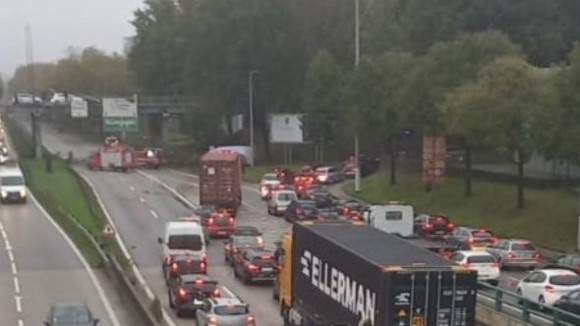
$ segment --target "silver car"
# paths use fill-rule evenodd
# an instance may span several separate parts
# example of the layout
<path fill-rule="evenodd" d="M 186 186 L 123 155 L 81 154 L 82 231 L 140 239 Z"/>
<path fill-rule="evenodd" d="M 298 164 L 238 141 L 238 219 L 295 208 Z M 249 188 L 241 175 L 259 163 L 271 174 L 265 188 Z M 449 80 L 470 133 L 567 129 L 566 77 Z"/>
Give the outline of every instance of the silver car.
<path fill-rule="evenodd" d="M 281 215 L 285 213 L 289 205 L 294 201 L 298 199 L 295 191 L 291 190 L 280 190 L 273 193 L 271 198 L 267 204 L 267 208 L 268 214 L 271 214 L 277 216 Z"/>
<path fill-rule="evenodd" d="M 542 258 L 534 244 L 527 240 L 517 239 L 502 239 L 495 245 L 487 247 L 487 251 L 493 255 L 498 261 L 501 268 L 516 267 L 521 268 L 534 269 L 538 264 Z"/>
<path fill-rule="evenodd" d="M 204 301 L 202 308 L 198 309 L 196 313 L 196 324 L 202 326 L 206 325 L 219 326 L 256 326 L 256 321 L 254 316 L 250 313 L 249 306 L 237 298 L 209 298 Z"/>

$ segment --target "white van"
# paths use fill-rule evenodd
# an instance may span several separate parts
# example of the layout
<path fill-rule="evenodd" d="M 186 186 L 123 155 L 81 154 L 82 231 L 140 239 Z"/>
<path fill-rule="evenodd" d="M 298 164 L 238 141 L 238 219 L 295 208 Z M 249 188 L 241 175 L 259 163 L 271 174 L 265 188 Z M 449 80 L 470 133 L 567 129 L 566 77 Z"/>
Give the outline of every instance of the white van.
<path fill-rule="evenodd" d="M 400 203 L 390 203 L 386 205 L 374 205 L 369 207 L 363 211 L 363 218 L 368 224 L 385 232 L 405 237 L 414 237 L 414 210 L 412 206 Z"/>
<path fill-rule="evenodd" d="M 165 234 L 163 238 L 158 238 L 158 242 L 163 246 L 162 255 L 162 265 L 164 269 L 172 264 L 172 259 L 177 256 L 191 256 L 191 259 L 200 260 L 207 265 L 206 242 L 203 229 L 201 225 L 197 223 L 193 223 L 185 221 L 181 221 L 177 222 L 167 222 L 165 230 Z"/>
<path fill-rule="evenodd" d="M 5 167 L 0 169 L 0 199 L 1 203 L 16 202 L 22 203 L 26 203 L 27 199 L 27 192 L 25 179 L 23 174 L 19 167 Z"/>

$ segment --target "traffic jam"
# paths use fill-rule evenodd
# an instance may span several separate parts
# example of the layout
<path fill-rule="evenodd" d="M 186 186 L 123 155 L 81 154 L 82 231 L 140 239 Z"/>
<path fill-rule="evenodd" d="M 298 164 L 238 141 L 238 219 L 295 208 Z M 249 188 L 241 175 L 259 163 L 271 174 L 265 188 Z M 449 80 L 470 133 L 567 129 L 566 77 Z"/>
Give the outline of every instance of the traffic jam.
<path fill-rule="evenodd" d="M 265 203 L 264 212 L 275 218 L 283 219 L 296 230 L 314 222 L 321 230 L 294 231 L 284 235 L 275 245 L 273 250 L 269 249 L 258 226 L 237 225 L 237 211 L 242 202 L 241 179 L 241 160 L 237 154 L 223 151 L 211 151 L 202 156 L 199 171 L 199 206 L 188 216 L 166 224 L 165 235 L 157 239 L 162 248 L 161 262 L 169 299 L 169 305 L 178 317 L 194 317 L 198 325 L 225 325 L 254 326 L 258 323 L 248 304 L 236 295 L 223 295 L 219 282 L 208 275 L 207 247 L 213 239 L 223 242 L 223 260 L 240 283 L 248 286 L 272 284 L 272 298 L 279 303 L 284 325 L 301 325 L 304 318 L 311 321 L 322 313 L 330 314 L 332 304 L 318 306 L 317 311 L 306 309 L 297 302 L 287 303 L 288 297 L 303 297 L 305 302 L 317 296 L 291 283 L 299 281 L 298 274 L 306 272 L 300 267 L 311 254 L 300 258 L 295 256 L 292 242 L 295 237 L 307 237 L 308 241 L 322 241 L 314 250 L 327 245 L 321 234 L 329 232 L 319 225 L 341 224 L 344 233 L 354 234 L 357 229 L 349 230 L 348 225 L 363 225 L 367 228 L 359 235 L 364 239 L 381 236 L 377 243 L 392 242 L 392 233 L 404 240 L 396 240 L 402 251 L 409 251 L 411 256 L 429 255 L 424 260 L 436 259 L 439 273 L 456 272 L 456 266 L 473 274 L 460 273 L 465 290 L 478 287 L 477 282 L 486 282 L 493 286 L 506 287 L 505 280 L 513 280 L 507 287 L 532 302 L 560 308 L 576 314 L 579 306 L 574 304 L 573 295 L 580 297 L 580 256 L 566 256 L 550 266 L 544 266 L 541 255 L 532 242 L 522 239 L 500 239 L 491 230 L 457 225 L 445 214 L 417 214 L 411 205 L 401 202 L 389 202 L 379 205 L 368 205 L 357 200 L 337 197 L 326 187 L 341 182 L 350 176 L 344 170 L 329 166 L 305 166 L 297 172 L 279 166 L 264 174 L 256 190 Z M 327 252 L 342 250 L 351 254 L 356 250 L 373 252 L 373 248 L 350 248 L 357 244 L 335 243 Z M 475 297 L 471 307 L 460 308 L 470 312 L 462 312 L 466 317 L 465 325 L 475 325 Z M 349 274 L 334 267 L 327 267 L 338 275 Z M 438 313 L 424 315 L 429 320 L 436 322 Z M 346 312 L 342 318 L 361 315 Z M 332 230 L 329 237 L 338 237 Z M 283 271 L 286 263 L 290 271 Z M 305 243 L 302 238 L 296 246 Z M 434 291 L 443 291 L 441 285 Z M 292 264 L 292 259 L 302 259 Z M 343 233 L 338 239 L 345 239 Z M 473 275 L 472 283 L 468 278 Z"/>

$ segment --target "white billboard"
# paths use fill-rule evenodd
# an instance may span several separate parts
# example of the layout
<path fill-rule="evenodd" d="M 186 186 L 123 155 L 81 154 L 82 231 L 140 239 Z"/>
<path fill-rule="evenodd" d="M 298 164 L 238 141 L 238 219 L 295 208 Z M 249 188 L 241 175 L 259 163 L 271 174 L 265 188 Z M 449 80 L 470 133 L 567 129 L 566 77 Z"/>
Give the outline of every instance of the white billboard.
<path fill-rule="evenodd" d="M 103 117 L 116 118 L 123 118 L 132 117 L 137 118 L 137 101 L 130 101 L 124 98 L 103 98 L 102 101 L 103 113 Z"/>
<path fill-rule="evenodd" d="M 272 114 L 270 117 L 270 141 L 273 143 L 304 143 L 302 125 L 302 114 Z"/>
<path fill-rule="evenodd" d="M 84 118 L 88 117 L 88 102 L 82 98 L 81 97 L 71 96 L 70 104 L 71 106 L 71 117 L 76 118 Z"/>

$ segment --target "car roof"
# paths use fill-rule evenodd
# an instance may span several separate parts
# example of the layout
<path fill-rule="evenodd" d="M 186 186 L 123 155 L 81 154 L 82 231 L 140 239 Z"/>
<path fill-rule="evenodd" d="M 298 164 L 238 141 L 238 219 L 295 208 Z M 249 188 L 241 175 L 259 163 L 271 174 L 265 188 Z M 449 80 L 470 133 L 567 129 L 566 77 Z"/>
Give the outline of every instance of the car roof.
<path fill-rule="evenodd" d="M 489 256 L 493 257 L 493 255 L 485 251 L 471 250 L 463 250 L 459 251 L 456 251 L 456 253 L 459 253 L 465 255 L 466 257 L 481 256 Z"/>
<path fill-rule="evenodd" d="M 565 274 L 566 275 L 577 275 L 575 276 L 579 275 L 575 272 L 569 271 L 571 270 L 561 269 L 556 268 L 554 269 L 539 269 L 534 271 L 538 272 L 536 271 L 542 272 L 548 275 L 548 276 L 561 275 Z"/>
<path fill-rule="evenodd" d="M 217 305 L 223 306 L 226 305 L 248 305 L 239 299 L 240 298 L 234 297 L 230 297 L 228 298 L 213 298 L 212 300 L 216 306 Z"/>
<path fill-rule="evenodd" d="M 23 176 L 23 174 L 20 168 L 14 167 L 4 167 L 0 169 L 0 176 Z"/>
<path fill-rule="evenodd" d="M 180 276 L 182 281 L 187 282 L 195 281 L 196 280 L 211 281 L 215 281 L 214 279 L 207 275 L 203 274 L 185 274 Z"/>
<path fill-rule="evenodd" d="M 255 255 L 268 254 L 273 254 L 273 252 L 274 251 L 263 248 L 249 248 L 244 250 L 247 251 Z"/>
<path fill-rule="evenodd" d="M 234 231 L 234 236 L 250 236 L 261 235 L 262 233 L 257 227 L 251 226 L 237 226 Z"/>
<path fill-rule="evenodd" d="M 282 189 L 277 191 L 276 190 L 276 194 L 281 194 L 288 193 L 288 194 L 290 193 L 295 194 L 295 191 L 293 190 L 286 189 Z"/>
<path fill-rule="evenodd" d="M 84 308 L 88 309 L 88 307 L 84 302 L 72 301 L 63 301 L 61 302 L 53 303 L 51 306 L 51 308 L 56 308 L 75 307 Z"/>
<path fill-rule="evenodd" d="M 182 255 L 178 255 L 172 256 L 172 260 L 178 262 L 190 260 L 193 261 L 201 261 L 200 257 L 198 255 L 192 256 L 194 255 L 184 254 Z"/>

